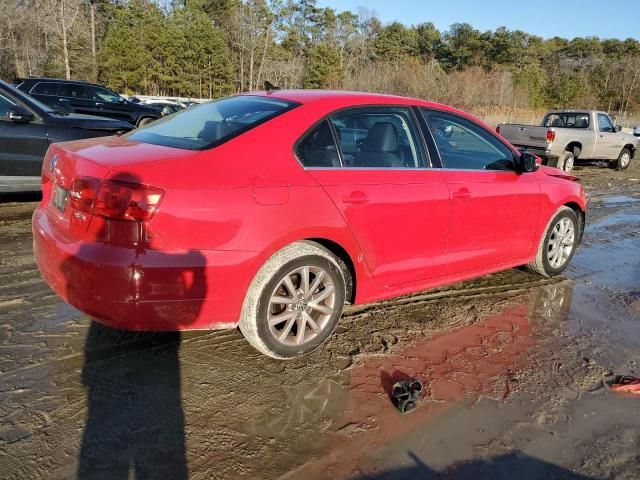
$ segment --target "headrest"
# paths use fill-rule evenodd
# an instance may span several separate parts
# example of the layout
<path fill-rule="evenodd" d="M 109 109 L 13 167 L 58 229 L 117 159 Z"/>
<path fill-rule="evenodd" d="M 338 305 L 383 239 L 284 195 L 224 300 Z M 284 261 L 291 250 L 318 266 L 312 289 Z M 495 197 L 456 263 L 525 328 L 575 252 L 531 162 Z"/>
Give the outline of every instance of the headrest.
<path fill-rule="evenodd" d="M 363 144 L 362 150 L 369 152 L 395 152 L 398 148 L 398 141 L 396 128 L 392 123 L 386 122 L 377 122 L 371 128 Z"/>

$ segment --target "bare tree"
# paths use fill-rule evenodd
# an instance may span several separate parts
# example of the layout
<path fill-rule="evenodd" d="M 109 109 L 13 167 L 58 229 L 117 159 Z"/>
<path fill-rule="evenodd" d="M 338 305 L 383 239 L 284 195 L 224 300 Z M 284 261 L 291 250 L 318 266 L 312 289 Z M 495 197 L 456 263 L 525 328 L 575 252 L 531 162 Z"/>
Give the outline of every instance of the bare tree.
<path fill-rule="evenodd" d="M 70 48 L 70 37 L 72 30 L 82 11 L 82 5 L 81 0 L 44 0 L 41 8 L 45 14 L 46 26 L 51 39 L 58 42 L 58 46 L 61 52 L 63 63 L 65 78 L 71 79 Z"/>

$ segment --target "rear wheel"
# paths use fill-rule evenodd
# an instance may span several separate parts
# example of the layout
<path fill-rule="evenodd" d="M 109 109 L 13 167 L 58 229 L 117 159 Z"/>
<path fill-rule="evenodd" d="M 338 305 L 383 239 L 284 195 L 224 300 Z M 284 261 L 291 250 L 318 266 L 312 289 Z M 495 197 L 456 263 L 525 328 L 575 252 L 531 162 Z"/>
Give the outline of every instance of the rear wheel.
<path fill-rule="evenodd" d="M 258 272 L 251 285 L 244 301 L 239 327 L 244 336 L 257 350 L 273 358 L 288 359 L 308 354 L 324 342 L 334 330 L 341 316 L 345 300 L 347 282 L 345 278 L 347 270 L 341 260 L 319 245 L 312 242 L 296 242 L 273 255 Z"/>
<path fill-rule="evenodd" d="M 628 148 L 623 148 L 618 158 L 615 163 L 615 165 L 616 169 L 620 170 L 624 170 L 625 169 L 629 166 L 631 158 L 631 153 Z"/>
<path fill-rule="evenodd" d="M 559 157 L 557 168 L 558 168 L 566 172 L 570 172 L 574 167 L 575 159 L 574 153 L 570 151 L 566 151 Z"/>
<path fill-rule="evenodd" d="M 567 267 L 575 252 L 580 236 L 578 219 L 575 212 L 570 207 L 562 206 L 555 214 L 548 223 L 544 234 L 540 241 L 535 261 L 527 265 L 530 270 L 547 277 L 559 274 Z"/>

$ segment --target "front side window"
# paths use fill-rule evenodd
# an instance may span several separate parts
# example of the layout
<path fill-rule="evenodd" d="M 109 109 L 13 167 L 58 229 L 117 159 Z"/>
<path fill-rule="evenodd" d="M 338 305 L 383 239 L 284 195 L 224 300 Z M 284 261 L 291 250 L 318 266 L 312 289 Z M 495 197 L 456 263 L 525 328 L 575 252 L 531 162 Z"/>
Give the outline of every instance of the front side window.
<path fill-rule="evenodd" d="M 515 170 L 514 154 L 512 150 L 483 128 L 464 118 L 451 114 L 421 109 L 435 142 L 443 164 L 443 168 L 452 169 L 479 170 Z"/>
<path fill-rule="evenodd" d="M 15 106 L 15 103 L 7 97 L 0 93 L 0 118 L 4 118 L 8 112 L 11 108 L 11 107 Z"/>
<path fill-rule="evenodd" d="M 336 133 L 336 138 L 341 149 L 344 166 L 354 168 L 420 168 L 426 165 L 425 158 L 410 109 L 403 107 L 368 107 L 338 113 L 330 118 Z"/>
<path fill-rule="evenodd" d="M 598 114 L 598 119 L 599 131 L 604 132 L 612 132 L 614 131 L 614 127 L 610 119 L 607 115 L 603 114 Z"/>
<path fill-rule="evenodd" d="M 32 94 L 49 95 L 56 96 L 58 91 L 58 84 L 49 82 L 39 82 L 31 89 L 30 93 Z"/>
<path fill-rule="evenodd" d="M 154 122 L 147 127 L 135 130 L 126 135 L 129 139 L 140 142 L 192 150 L 200 150 L 214 147 L 228 140 L 297 106 L 297 103 L 281 99 L 244 95 L 229 97 L 195 106 Z"/>
<path fill-rule="evenodd" d="M 589 114 L 585 113 L 552 113 L 547 115 L 543 124 L 543 126 L 548 127 L 575 128 L 585 129 L 589 127 Z"/>
<path fill-rule="evenodd" d="M 105 102 L 112 103 L 120 103 L 122 97 L 104 88 L 92 86 L 87 86 L 87 92 L 88 98 L 92 100 Z"/>

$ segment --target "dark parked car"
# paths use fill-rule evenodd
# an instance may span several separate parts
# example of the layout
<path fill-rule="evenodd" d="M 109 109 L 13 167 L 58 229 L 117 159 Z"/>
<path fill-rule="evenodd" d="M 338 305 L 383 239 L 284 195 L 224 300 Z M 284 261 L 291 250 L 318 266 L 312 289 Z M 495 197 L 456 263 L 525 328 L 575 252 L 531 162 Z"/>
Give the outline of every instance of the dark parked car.
<path fill-rule="evenodd" d="M 17 191 L 36 191 L 41 189 L 40 174 L 45 153 L 51 143 L 111 135 L 132 130 L 131 125 L 123 121 L 79 114 L 67 114 L 43 104 L 4 82 L 0 81 L 0 192 Z"/>
<path fill-rule="evenodd" d="M 142 104 L 130 102 L 114 92 L 100 85 L 79 81 L 43 78 L 28 78 L 21 81 L 18 86 L 19 89 L 51 107 L 62 110 L 68 113 L 75 113 L 101 116 L 125 121 L 137 127 L 143 126 L 162 116 L 161 112 L 156 108 L 149 107 Z"/>

